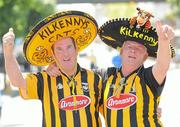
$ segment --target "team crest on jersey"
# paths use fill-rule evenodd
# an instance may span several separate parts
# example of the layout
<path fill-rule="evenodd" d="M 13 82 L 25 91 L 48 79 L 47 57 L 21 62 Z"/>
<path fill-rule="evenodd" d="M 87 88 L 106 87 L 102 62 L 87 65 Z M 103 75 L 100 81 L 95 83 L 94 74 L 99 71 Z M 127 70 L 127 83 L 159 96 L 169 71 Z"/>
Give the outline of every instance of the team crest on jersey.
<path fill-rule="evenodd" d="M 84 92 L 89 92 L 89 87 L 88 83 L 82 82 L 82 88 Z"/>
<path fill-rule="evenodd" d="M 106 107 L 109 109 L 117 110 L 124 109 L 133 105 L 137 102 L 137 96 L 133 94 L 129 93 L 125 94 L 120 94 L 120 95 L 119 97 L 113 96 L 109 97 L 106 101 Z"/>
<path fill-rule="evenodd" d="M 57 86 L 57 89 L 63 89 L 63 86 L 60 82 Z"/>
<path fill-rule="evenodd" d="M 59 103 L 59 108 L 63 110 L 71 110 L 71 111 L 75 110 L 79 110 L 86 107 L 91 103 L 91 99 L 87 96 L 83 95 L 75 95 L 76 99 L 75 103 L 74 100 L 74 96 L 69 96 L 65 98 L 61 99 L 61 101 Z"/>

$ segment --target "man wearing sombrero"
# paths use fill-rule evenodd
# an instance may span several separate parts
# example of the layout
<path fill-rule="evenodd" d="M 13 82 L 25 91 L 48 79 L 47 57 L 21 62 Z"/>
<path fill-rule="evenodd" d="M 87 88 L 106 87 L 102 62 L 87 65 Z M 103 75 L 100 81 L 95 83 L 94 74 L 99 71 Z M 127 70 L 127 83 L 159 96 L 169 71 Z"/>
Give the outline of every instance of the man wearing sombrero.
<path fill-rule="evenodd" d="M 102 107 L 103 113 L 107 127 L 158 127 L 162 126 L 162 125 L 157 114 L 157 108 L 159 104 L 160 100 L 160 96 L 164 86 L 167 72 L 168 71 L 171 59 L 175 55 L 174 48 L 170 45 L 170 41 L 174 38 L 174 33 L 171 27 L 167 25 L 162 25 L 161 21 L 156 21 L 156 29 L 151 26 L 149 19 L 154 16 L 150 13 L 139 9 L 141 8 L 137 8 L 138 12 L 138 17 L 128 18 L 122 18 L 110 20 L 100 27 L 99 31 L 99 35 L 102 41 L 106 43 L 107 45 L 119 50 L 122 58 L 122 64 L 121 68 L 108 68 L 104 77 L 103 92 L 102 90 L 103 95 L 100 102 Z M 148 56 L 156 58 L 156 62 L 152 67 L 144 68 L 143 64 L 148 57 Z M 51 70 L 46 70 L 50 72 L 47 72 L 51 74 Z"/>
<path fill-rule="evenodd" d="M 23 78 L 23 77 L 16 60 L 13 54 L 13 48 L 15 36 L 12 27 L 3 37 L 3 45 L 5 61 L 6 71 L 12 84 L 20 89 L 20 93 L 23 98 L 28 99 L 38 99 L 42 102 L 43 116 L 43 120 L 42 127 L 96 127 L 101 126 L 101 122 L 99 116 L 99 103 L 101 92 L 102 84 L 102 80 L 100 76 L 91 71 L 81 68 L 77 62 L 77 58 L 78 52 L 85 48 L 93 41 L 97 34 L 97 24 L 95 20 L 89 15 L 85 13 L 77 11 L 66 11 L 68 12 L 63 12 L 52 15 L 46 18 L 37 25 L 28 35 L 25 40 L 24 47 L 24 54 L 26 59 L 30 64 L 40 66 L 44 66 L 56 62 L 57 67 L 58 66 L 62 73 L 60 76 L 56 77 L 49 76 L 45 71 L 40 72 L 36 74 L 30 74 Z"/>
<path fill-rule="evenodd" d="M 165 82 L 166 74 L 169 68 L 171 57 L 175 56 L 174 50 L 170 43 L 174 36 L 174 33 L 171 27 L 167 25 L 163 25 L 160 21 L 156 21 L 156 29 L 151 26 L 149 19 L 153 15 L 148 12 L 141 10 L 137 7 L 138 12 L 138 16 L 134 18 L 125 18 L 115 19 L 107 22 L 99 28 L 99 33 L 100 37 L 103 42 L 112 47 L 116 49 L 120 50 L 120 54 L 122 58 L 122 67 L 118 69 L 116 68 L 108 68 L 104 85 L 103 92 L 103 103 L 104 115 L 107 127 L 159 127 L 163 126 L 159 119 L 157 115 L 157 108 L 159 104 L 160 100 L 160 96 L 164 86 Z M 143 64 L 148 56 L 156 58 L 156 62 L 152 67 L 144 68 Z M 132 20 L 137 19 L 134 21 Z"/>

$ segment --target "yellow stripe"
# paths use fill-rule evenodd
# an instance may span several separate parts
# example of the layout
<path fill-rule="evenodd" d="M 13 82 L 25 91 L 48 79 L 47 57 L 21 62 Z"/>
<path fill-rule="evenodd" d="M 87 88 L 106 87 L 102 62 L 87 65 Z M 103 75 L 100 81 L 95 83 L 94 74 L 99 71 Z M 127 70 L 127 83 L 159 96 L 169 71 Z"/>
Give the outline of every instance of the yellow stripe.
<path fill-rule="evenodd" d="M 158 118 L 158 123 L 159 123 L 161 127 L 164 127 L 161 121 L 160 120 L 159 116 Z"/>
<path fill-rule="evenodd" d="M 130 107 L 123 109 L 123 127 L 130 127 L 131 126 L 130 121 Z M 133 79 L 134 79 L 136 74 L 134 74 L 130 76 L 127 81 L 127 85 L 125 87 L 124 93 L 127 93 L 125 94 L 129 93 L 133 84 L 132 85 Z"/>
<path fill-rule="evenodd" d="M 43 78 L 44 82 L 44 96 L 43 99 L 44 103 L 43 107 L 44 105 L 45 114 L 46 126 L 50 127 L 51 125 L 51 115 L 50 102 L 49 91 L 47 79 L 47 75 L 44 73 L 42 73 Z"/>
<path fill-rule="evenodd" d="M 111 110 L 111 123 L 112 127 L 118 126 L 116 125 L 117 117 L 117 110 Z M 113 91 L 113 96 L 116 92 L 116 88 L 118 88 L 121 76 L 120 77 L 120 72 L 119 74 L 118 72 L 117 77 Z M 117 95 L 118 97 L 120 96 L 118 95 Z"/>
<path fill-rule="evenodd" d="M 143 97 L 142 88 L 140 82 L 140 78 L 137 76 L 134 83 L 135 83 L 136 92 L 137 98 L 136 109 L 137 123 L 138 127 L 144 127 L 143 118 Z"/>
<path fill-rule="evenodd" d="M 57 78 L 51 77 L 51 81 L 52 91 L 52 97 L 53 95 L 52 99 L 55 111 L 55 115 L 56 119 L 55 117 L 56 122 L 56 126 L 59 127 L 61 127 L 60 120 L 59 112 L 58 99 L 58 93 L 56 83 L 56 79 Z"/>
<path fill-rule="evenodd" d="M 27 97 L 33 99 L 38 99 L 37 86 L 38 85 L 37 82 L 37 77 L 35 75 L 31 74 L 32 75 L 28 75 L 27 79 L 26 77 L 27 89 Z"/>
<path fill-rule="evenodd" d="M 95 100 L 95 96 L 93 95 L 95 95 L 94 88 L 94 74 L 92 72 L 88 71 L 87 72 L 88 76 L 87 74 L 88 78 L 87 80 L 89 84 L 89 93 L 91 100 L 90 106 L 90 110 L 92 118 L 92 123 L 93 127 L 96 127 L 96 120 L 94 116 L 96 108 L 95 110 L 95 102 L 96 104 Z"/>
<path fill-rule="evenodd" d="M 109 88 L 111 84 L 113 79 L 113 75 L 108 78 L 104 92 L 104 99 L 103 97 L 104 105 L 104 114 L 105 118 L 106 126 L 108 126 L 107 121 L 107 111 L 106 102 L 109 91 Z"/>
<path fill-rule="evenodd" d="M 74 122 L 73 115 L 72 111 L 66 111 L 66 119 L 67 127 L 74 127 Z M 70 90 L 70 89 L 67 83 L 68 81 L 66 77 L 64 76 L 62 76 L 63 80 L 63 85 L 64 89 L 63 90 L 64 94 L 64 98 L 65 98 L 71 95 Z"/>
<path fill-rule="evenodd" d="M 163 127 L 162 121 L 161 123 L 159 116 L 158 119 L 158 123 Z M 160 95 L 157 99 L 157 105 L 159 105 L 160 101 Z"/>
<path fill-rule="evenodd" d="M 102 110 L 100 113 L 99 100 L 100 102 L 102 91 L 102 79 L 99 75 L 100 79 L 99 84 L 98 83 L 99 92 L 98 103 L 96 108 L 97 112 L 98 110 L 100 114 L 101 113 L 102 115 Z M 100 127 L 102 127 L 102 123 L 100 118 L 99 116 L 98 122 Z M 103 109 L 103 104 L 101 107 L 101 108 L 103 111 L 102 107 Z M 104 117 L 103 114 L 102 116 Z M 103 120 L 103 122 L 104 122 L 104 121 Z"/>
<path fill-rule="evenodd" d="M 135 73 L 129 77 L 127 81 L 128 84 L 125 86 L 125 90 L 124 93 L 129 93 L 131 91 L 131 87 L 134 85 L 132 84 L 134 79 L 136 75 L 136 73 Z M 135 81 L 134 80 L 134 82 L 135 82 Z"/>
<path fill-rule="evenodd" d="M 151 127 L 155 127 L 154 119 L 153 118 L 154 110 L 153 106 L 154 108 L 154 97 L 149 87 L 146 85 L 147 92 L 149 96 L 149 107 L 148 105 L 149 109 L 148 108 L 149 112 L 148 110 L 148 117 L 149 115 L 148 119 Z M 156 110 L 156 109 L 155 108 L 155 110 Z"/>
<path fill-rule="evenodd" d="M 81 75 L 79 72 L 77 76 L 76 74 L 75 80 L 77 81 L 76 91 L 78 96 L 79 95 L 83 95 L 83 93 L 81 81 Z M 87 127 L 87 118 L 85 110 L 85 108 L 81 109 L 79 111 L 80 118 L 80 122 L 81 126 L 86 127 Z"/>
<path fill-rule="evenodd" d="M 160 122 L 160 117 L 158 117 L 158 123 L 163 127 L 163 125 L 161 121 Z M 159 105 L 160 101 L 160 95 L 157 99 L 157 105 Z"/>
<path fill-rule="evenodd" d="M 157 104 L 159 104 L 160 100 L 160 95 L 157 99 Z"/>

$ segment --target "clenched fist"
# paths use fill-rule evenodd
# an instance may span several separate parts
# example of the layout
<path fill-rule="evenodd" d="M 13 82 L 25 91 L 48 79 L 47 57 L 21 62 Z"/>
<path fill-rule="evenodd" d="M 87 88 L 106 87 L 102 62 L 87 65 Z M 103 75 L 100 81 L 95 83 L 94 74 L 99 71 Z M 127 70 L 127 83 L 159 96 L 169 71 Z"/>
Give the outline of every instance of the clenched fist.
<path fill-rule="evenodd" d="M 15 35 L 13 31 L 13 28 L 11 28 L 8 30 L 10 31 L 5 34 L 4 35 L 2 39 L 3 43 L 3 46 L 4 52 L 8 53 L 9 51 L 9 53 L 13 51 L 15 36 Z"/>

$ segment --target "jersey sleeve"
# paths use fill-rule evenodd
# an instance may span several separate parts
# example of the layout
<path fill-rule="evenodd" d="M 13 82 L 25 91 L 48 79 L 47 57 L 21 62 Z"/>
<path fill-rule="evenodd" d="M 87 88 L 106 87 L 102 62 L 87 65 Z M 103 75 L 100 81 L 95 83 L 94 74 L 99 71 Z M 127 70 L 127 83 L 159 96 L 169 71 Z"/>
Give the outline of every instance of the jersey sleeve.
<path fill-rule="evenodd" d="M 148 86 L 149 86 L 153 93 L 157 95 L 158 97 L 160 95 L 164 87 L 165 82 L 166 80 L 166 76 L 162 84 L 158 84 L 158 83 L 155 78 L 152 72 L 152 66 L 150 67 L 145 69 L 145 75 L 144 73 L 145 77 L 145 80 Z"/>
<path fill-rule="evenodd" d="M 39 75 L 42 75 L 39 73 L 35 74 L 29 74 L 27 75 L 25 80 L 26 80 L 27 89 L 26 90 L 22 89 L 19 90 L 20 92 L 21 97 L 25 99 L 40 99 L 40 94 L 42 91 L 41 86 L 42 86 L 40 78 L 39 80 Z M 22 94 L 25 93 L 27 94 Z"/>

